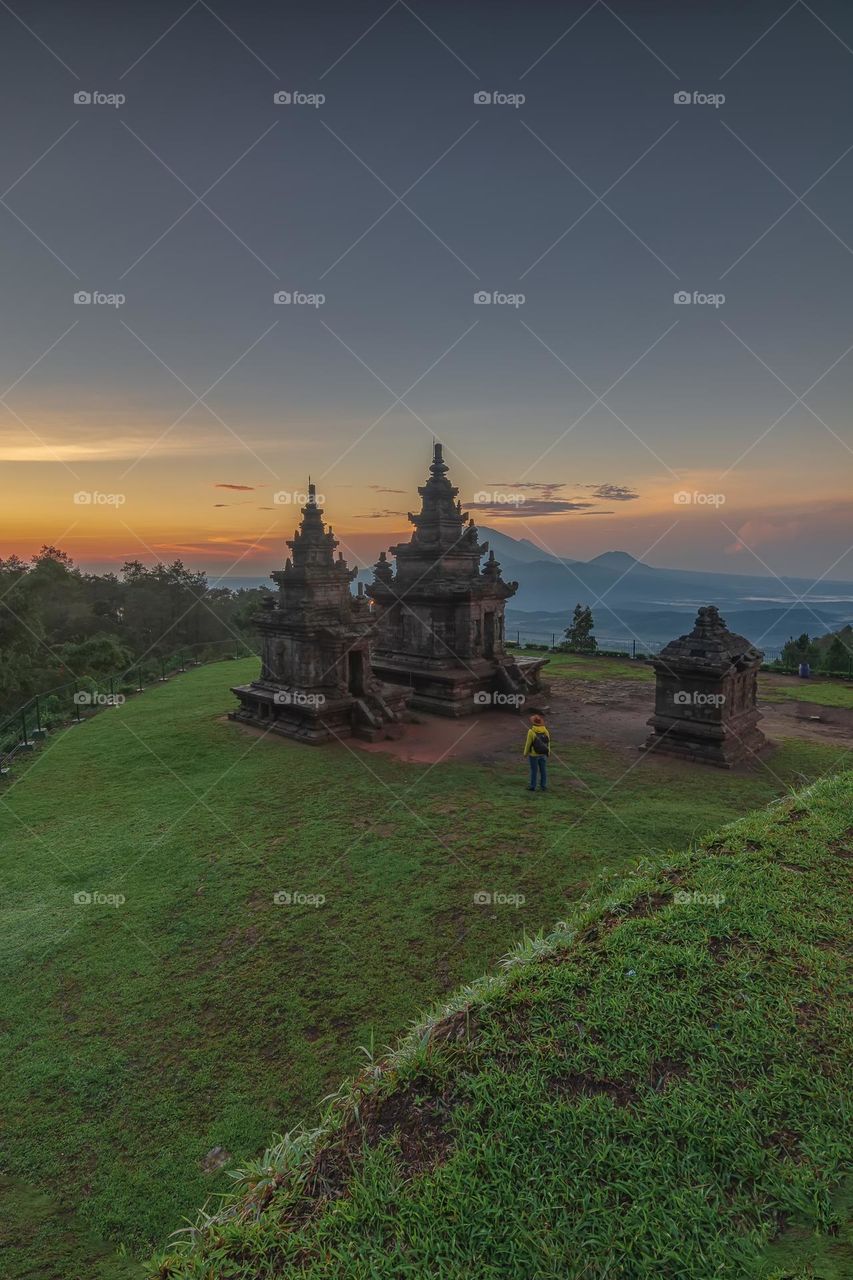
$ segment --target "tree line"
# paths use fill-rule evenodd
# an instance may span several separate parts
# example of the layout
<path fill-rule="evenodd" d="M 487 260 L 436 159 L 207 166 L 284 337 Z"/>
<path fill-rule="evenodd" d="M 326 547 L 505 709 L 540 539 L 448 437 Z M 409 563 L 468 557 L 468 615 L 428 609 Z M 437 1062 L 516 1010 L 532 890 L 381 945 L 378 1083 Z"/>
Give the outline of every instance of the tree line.
<path fill-rule="evenodd" d="M 267 588 L 233 590 L 209 584 L 205 572 L 188 570 L 181 560 L 147 566 L 136 560 L 126 562 L 118 573 L 95 574 L 82 571 L 63 550 L 46 545 L 28 562 L 14 556 L 0 560 L 0 715 L 9 714 L 35 694 L 78 678 L 101 677 L 121 672 L 146 659 L 150 664 L 182 650 L 232 640 L 253 645 L 252 615 L 258 611 Z"/>

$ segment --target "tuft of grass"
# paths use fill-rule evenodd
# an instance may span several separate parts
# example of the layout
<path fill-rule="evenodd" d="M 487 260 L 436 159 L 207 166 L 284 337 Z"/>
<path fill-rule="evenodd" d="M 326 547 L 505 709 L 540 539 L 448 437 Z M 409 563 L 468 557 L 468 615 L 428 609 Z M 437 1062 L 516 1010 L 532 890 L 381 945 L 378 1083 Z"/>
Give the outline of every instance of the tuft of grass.
<path fill-rule="evenodd" d="M 231 1189 L 227 1168 L 251 1166 L 273 1132 L 291 1129 L 363 1061 L 358 1044 L 383 1045 L 422 1010 L 494 965 L 519 936 L 547 929 L 630 871 L 642 857 L 660 857 L 839 765 L 845 752 L 791 739 L 751 774 L 735 777 L 685 764 L 660 773 L 639 759 L 628 774 L 610 752 L 558 744 L 548 796 L 527 795 L 525 766 L 443 762 L 431 768 L 339 745 L 318 749 L 252 735 L 224 718 L 234 702 L 228 685 L 252 679 L 257 665 L 247 660 L 199 668 L 49 738 L 0 789 L 0 842 L 4 853 L 0 902 L 0 1128 L 3 1145 L 0 1221 L 15 1222 L 18 1253 L 3 1263 L 10 1280 L 125 1279 L 125 1261 L 103 1254 L 103 1242 L 122 1242 L 133 1256 L 144 1256 L 195 1214 L 198 1205 Z M 525 899 L 520 903 L 475 903 L 480 891 Z M 122 904 L 73 902 L 80 893 L 125 898 Z M 36 1209 L 22 1185 L 49 1198 Z M 319 907 L 299 900 L 300 894 L 326 899 Z M 291 905 L 274 901 L 280 890 L 292 895 Z"/>
<path fill-rule="evenodd" d="M 575 653 L 546 653 L 521 648 L 512 652 L 521 656 L 538 657 L 547 656 L 548 662 L 543 672 L 546 679 L 550 676 L 594 681 L 624 679 L 653 682 L 655 678 L 653 669 L 650 663 L 640 660 L 616 658 L 593 654 L 587 655 Z"/>
<path fill-rule="evenodd" d="M 566 1278 L 624 1276 L 645 1280 L 667 1275 L 762 1280 L 792 1275 L 850 1275 L 849 1195 L 839 1183 L 850 1161 L 850 1016 L 846 954 L 852 935 L 853 775 L 845 773 L 730 825 L 692 853 L 652 860 L 593 907 L 577 906 L 559 928 L 521 943 L 498 971 L 419 1022 L 399 1046 L 345 1085 L 326 1107 L 317 1130 L 292 1136 L 267 1154 L 261 1179 L 253 1167 L 218 1212 L 203 1220 L 185 1245 L 154 1260 L 151 1280 L 272 1280 L 283 1275 L 393 1278 L 419 1275 Z"/>
<path fill-rule="evenodd" d="M 759 698 L 765 701 L 802 701 L 830 707 L 853 708 L 853 682 L 847 681 L 811 680 L 799 680 L 795 683 L 787 684 L 778 683 L 778 678 L 768 677 L 761 675 L 759 679 Z"/>

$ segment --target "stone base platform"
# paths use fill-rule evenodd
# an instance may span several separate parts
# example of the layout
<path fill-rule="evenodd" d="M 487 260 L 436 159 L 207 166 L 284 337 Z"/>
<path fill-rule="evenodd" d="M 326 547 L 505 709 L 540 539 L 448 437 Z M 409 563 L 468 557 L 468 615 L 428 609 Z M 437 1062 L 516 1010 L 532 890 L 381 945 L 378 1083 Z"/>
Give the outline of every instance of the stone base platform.
<path fill-rule="evenodd" d="M 229 713 L 229 719 L 310 745 L 320 745 L 332 741 L 354 737 L 371 742 L 399 738 L 404 734 L 409 698 L 405 690 L 386 686 L 359 697 L 352 695 L 329 697 L 323 694 L 295 693 L 270 685 L 256 682 L 248 685 L 232 687 L 232 691 L 239 700 L 240 708 Z"/>

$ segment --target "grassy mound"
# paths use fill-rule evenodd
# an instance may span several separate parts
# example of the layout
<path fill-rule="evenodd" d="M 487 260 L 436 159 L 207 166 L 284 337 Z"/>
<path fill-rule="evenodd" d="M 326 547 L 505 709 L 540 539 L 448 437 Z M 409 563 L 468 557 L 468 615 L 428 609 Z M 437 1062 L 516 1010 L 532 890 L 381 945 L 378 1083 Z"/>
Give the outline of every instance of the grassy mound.
<path fill-rule="evenodd" d="M 650 856 L 661 857 L 844 763 L 845 749 L 791 738 L 749 772 L 735 776 L 557 740 L 548 796 L 528 796 L 523 762 L 413 764 L 336 745 L 319 750 L 252 735 L 224 718 L 234 701 L 228 686 L 254 677 L 252 662 L 225 662 L 189 672 L 50 738 L 0 786 L 0 1247 L 4 1280 L 123 1280 L 207 1199 L 233 1186 L 223 1166 L 243 1165 L 261 1151 L 274 1130 L 293 1125 L 361 1064 L 360 1044 L 384 1044 L 432 1002 L 493 966 L 519 936 L 552 927 L 567 911 Z M 484 890 L 504 896 L 486 906 L 474 896 Z M 131 1258 L 114 1257 L 116 1243 L 126 1247 Z"/>
<path fill-rule="evenodd" d="M 199 1226 L 186 1249 L 157 1260 L 157 1280 L 260 1280 L 275 1277 L 530 1277 L 731 1278 L 811 1274 L 786 1269 L 785 1231 L 823 1233 L 815 1276 L 850 1275 L 851 1254 L 840 1235 L 838 1185 L 848 1156 L 850 1063 L 844 1057 L 847 971 L 843 953 L 852 935 L 853 773 L 833 777 L 735 823 L 679 859 L 656 859 L 593 910 L 577 909 L 554 932 L 519 946 L 500 972 L 459 992 L 451 1003 L 413 1029 L 400 1048 L 370 1065 L 329 1103 L 314 1132 L 293 1132 L 243 1173 L 239 1193 Z"/>

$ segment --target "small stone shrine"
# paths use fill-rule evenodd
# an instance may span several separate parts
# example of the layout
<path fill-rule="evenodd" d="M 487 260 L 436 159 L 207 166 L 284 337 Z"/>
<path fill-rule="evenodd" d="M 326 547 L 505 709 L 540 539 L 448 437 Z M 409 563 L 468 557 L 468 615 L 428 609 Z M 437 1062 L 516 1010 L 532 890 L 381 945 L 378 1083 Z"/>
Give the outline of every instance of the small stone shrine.
<path fill-rule="evenodd" d="M 488 551 L 488 542 L 480 544 L 476 527 L 457 499 L 458 489 L 449 482 L 440 444 L 436 443 L 429 478 L 418 490 L 423 502 L 420 514 L 408 513 L 415 530 L 410 540 L 390 549 L 396 560 L 396 573 L 384 551 L 374 569 L 374 581 L 369 588 L 375 615 L 373 667 L 380 679 L 413 689 L 412 707 L 453 717 L 470 715 L 491 706 L 519 707 L 540 689 L 540 671 L 546 660 L 516 660 L 504 650 L 504 603 L 516 592 L 518 583 L 504 581 L 493 551 L 481 570 L 480 561 Z"/>
<path fill-rule="evenodd" d="M 764 655 L 746 639 L 729 631 L 716 606 L 700 607 L 693 631 L 669 643 L 653 661 L 656 677 L 655 713 L 647 722 L 653 731 L 641 750 L 661 752 L 725 768 L 749 758 L 769 744 L 757 724 L 761 717 L 757 709 L 757 677 Z"/>
<path fill-rule="evenodd" d="M 231 689 L 241 703 L 229 718 L 315 745 L 332 739 L 354 736 L 370 740 L 401 736 L 408 695 L 402 688 L 384 686 L 372 671 L 370 648 L 371 618 L 369 601 L 361 589 L 354 598 L 349 587 L 358 570 L 349 568 L 340 552 L 333 556 L 338 545 L 331 528 L 325 529 L 314 485 L 309 483 L 308 504 L 302 508 L 302 522 L 287 546 L 293 551 L 283 570 L 271 573 L 279 592 L 269 597 L 263 612 L 255 617 L 262 643 L 262 665 L 259 680 Z"/>

